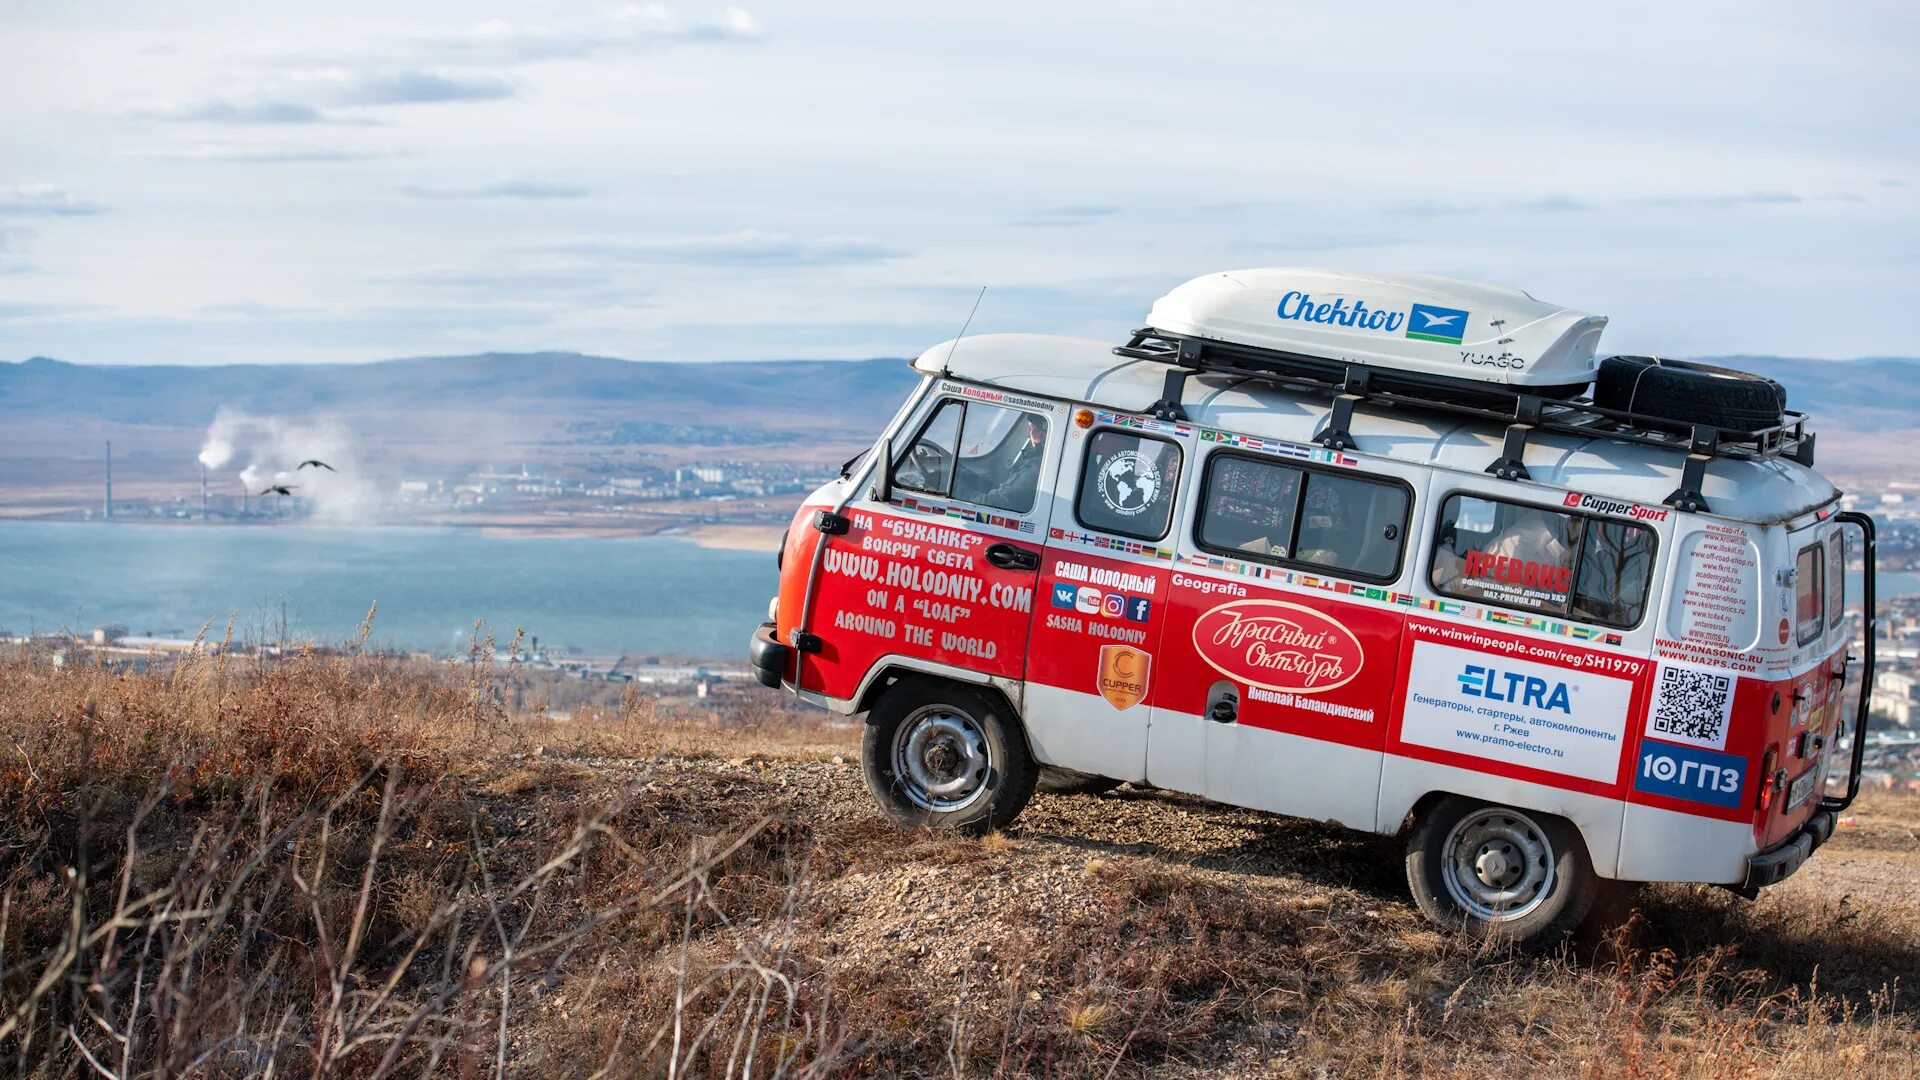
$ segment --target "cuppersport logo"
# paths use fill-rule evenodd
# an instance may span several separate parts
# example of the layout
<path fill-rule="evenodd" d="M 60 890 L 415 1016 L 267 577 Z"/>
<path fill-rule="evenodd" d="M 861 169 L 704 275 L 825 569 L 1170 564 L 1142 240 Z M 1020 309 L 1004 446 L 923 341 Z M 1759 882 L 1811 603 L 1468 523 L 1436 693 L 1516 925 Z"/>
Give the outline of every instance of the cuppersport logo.
<path fill-rule="evenodd" d="M 1123 711 L 1142 701 L 1147 691 L 1151 660 L 1151 654 L 1128 645 L 1103 645 L 1100 652 L 1097 681 L 1101 694 L 1115 708 Z"/>

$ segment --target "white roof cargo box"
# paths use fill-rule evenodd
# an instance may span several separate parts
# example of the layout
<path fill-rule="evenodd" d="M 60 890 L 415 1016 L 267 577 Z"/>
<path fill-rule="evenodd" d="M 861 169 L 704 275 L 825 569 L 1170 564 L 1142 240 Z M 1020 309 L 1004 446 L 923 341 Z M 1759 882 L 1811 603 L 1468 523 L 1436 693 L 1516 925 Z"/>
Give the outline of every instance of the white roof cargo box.
<path fill-rule="evenodd" d="M 1309 269 L 1276 268 L 1219 272 L 1188 281 L 1154 303 L 1147 324 L 1162 334 L 1221 341 L 1283 353 L 1544 391 L 1573 392 L 1593 381 L 1595 349 L 1607 319 L 1540 301 L 1517 289 L 1422 275 L 1372 275 Z"/>

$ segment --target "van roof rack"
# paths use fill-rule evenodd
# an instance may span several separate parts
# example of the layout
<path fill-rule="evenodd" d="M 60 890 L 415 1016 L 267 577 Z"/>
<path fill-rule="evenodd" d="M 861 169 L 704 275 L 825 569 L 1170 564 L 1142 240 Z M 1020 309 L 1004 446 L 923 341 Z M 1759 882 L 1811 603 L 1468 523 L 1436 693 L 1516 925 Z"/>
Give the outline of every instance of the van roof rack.
<path fill-rule="evenodd" d="M 1354 405 L 1364 401 L 1462 416 L 1506 425 L 1502 452 L 1484 471 L 1506 480 L 1531 480 L 1523 461 L 1527 439 L 1535 430 L 1684 451 L 1687 455 L 1680 486 L 1663 501 L 1682 512 L 1708 511 L 1701 489 L 1707 463 L 1716 458 L 1759 460 L 1785 457 L 1811 468 L 1815 441 L 1803 413 L 1785 409 L 1778 424 L 1751 430 L 1730 430 L 1703 424 L 1691 425 L 1597 406 L 1576 387 L 1510 388 L 1488 382 L 1397 370 L 1222 341 L 1160 332 L 1150 327 L 1136 330 L 1127 344 L 1113 349 L 1115 355 L 1169 364 L 1161 397 L 1149 410 L 1160 419 L 1188 420 L 1180 404 L 1187 375 L 1203 373 L 1262 380 L 1288 389 L 1332 394 L 1332 412 L 1314 441 L 1333 450 L 1357 447 L 1349 430 Z"/>

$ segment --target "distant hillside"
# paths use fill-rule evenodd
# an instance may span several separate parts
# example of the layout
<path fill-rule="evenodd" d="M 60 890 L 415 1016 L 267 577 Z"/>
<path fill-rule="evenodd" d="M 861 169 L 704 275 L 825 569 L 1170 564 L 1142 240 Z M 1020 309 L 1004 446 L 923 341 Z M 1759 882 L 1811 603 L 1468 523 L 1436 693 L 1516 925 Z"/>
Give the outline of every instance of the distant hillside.
<path fill-rule="evenodd" d="M 1775 379 L 1787 388 L 1790 406 L 1811 415 L 1815 429 L 1830 432 L 1843 427 L 1852 430 L 1877 430 L 1891 428 L 1920 427 L 1920 360 L 1901 358 L 1869 358 L 1834 361 L 1755 356 L 1700 357 L 1703 362 L 1755 373 Z"/>
<path fill-rule="evenodd" d="M 788 421 L 889 415 L 914 379 L 904 360 L 683 363 L 638 362 L 569 352 L 416 358 L 347 365 L 122 366 L 78 365 L 40 357 L 20 363 L 0 363 L 0 417 L 83 418 L 130 424 L 197 427 L 206 425 L 222 406 L 257 414 L 524 413 L 554 416 L 716 423 L 715 409 L 729 409 L 764 426 L 796 426 Z"/>

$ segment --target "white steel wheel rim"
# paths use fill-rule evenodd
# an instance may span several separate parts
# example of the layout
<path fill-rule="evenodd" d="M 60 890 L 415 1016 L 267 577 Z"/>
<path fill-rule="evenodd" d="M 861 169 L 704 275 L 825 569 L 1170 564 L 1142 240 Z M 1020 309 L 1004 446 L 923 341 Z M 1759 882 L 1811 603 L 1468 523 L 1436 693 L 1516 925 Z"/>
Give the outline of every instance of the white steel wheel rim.
<path fill-rule="evenodd" d="M 1497 924 L 1521 918 L 1536 910 L 1550 896 L 1555 880 L 1555 852 L 1543 829 L 1527 815 L 1511 809 L 1490 806 L 1468 814 L 1452 827 L 1442 848 L 1442 877 L 1450 897 L 1469 917 Z"/>
<path fill-rule="evenodd" d="M 895 732 L 892 750 L 894 776 L 903 794 L 916 806 L 924 810 L 946 813 L 964 809 L 986 794 L 991 766 L 990 753 L 983 728 L 972 716 L 949 705 L 929 705 L 910 714 Z"/>

